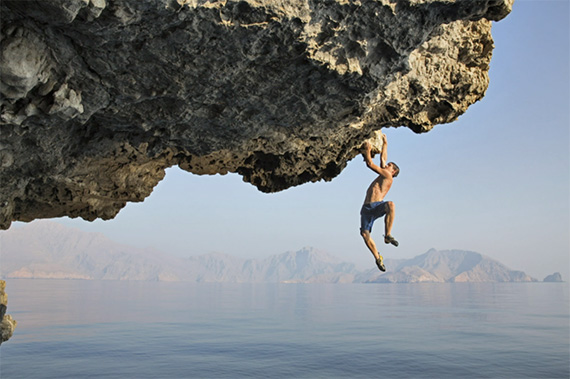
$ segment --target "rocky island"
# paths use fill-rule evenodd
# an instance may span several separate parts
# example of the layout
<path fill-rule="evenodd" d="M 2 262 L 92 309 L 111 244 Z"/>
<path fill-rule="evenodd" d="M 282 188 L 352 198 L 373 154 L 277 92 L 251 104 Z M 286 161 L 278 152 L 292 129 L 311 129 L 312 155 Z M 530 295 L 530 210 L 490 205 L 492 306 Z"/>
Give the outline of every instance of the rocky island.
<path fill-rule="evenodd" d="M 545 282 L 563 282 L 563 280 L 561 274 L 559 272 L 549 275 L 542 280 Z"/>

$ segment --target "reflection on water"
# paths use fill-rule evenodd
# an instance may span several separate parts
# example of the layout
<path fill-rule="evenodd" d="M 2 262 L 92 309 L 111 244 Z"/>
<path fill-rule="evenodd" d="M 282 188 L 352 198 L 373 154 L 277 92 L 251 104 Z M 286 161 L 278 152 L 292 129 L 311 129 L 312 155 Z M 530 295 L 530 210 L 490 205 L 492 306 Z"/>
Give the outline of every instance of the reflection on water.
<path fill-rule="evenodd" d="M 499 283 L 326 285 L 322 284 L 211 284 L 53 280 L 12 280 L 7 282 L 8 310 L 19 323 L 12 339 L 1 347 L 2 357 L 0 367 L 7 377 L 33 377 L 40 372 L 58 377 L 65 373 L 71 377 L 81 367 L 93 374 L 109 377 L 156 377 L 158 366 L 165 377 L 187 377 L 190 372 L 202 377 L 276 375 L 301 377 L 330 376 L 367 377 L 381 370 L 389 377 L 494 377 L 568 377 L 569 313 L 568 286 L 564 283 Z M 86 357 L 97 356 L 98 363 L 86 363 Z"/>

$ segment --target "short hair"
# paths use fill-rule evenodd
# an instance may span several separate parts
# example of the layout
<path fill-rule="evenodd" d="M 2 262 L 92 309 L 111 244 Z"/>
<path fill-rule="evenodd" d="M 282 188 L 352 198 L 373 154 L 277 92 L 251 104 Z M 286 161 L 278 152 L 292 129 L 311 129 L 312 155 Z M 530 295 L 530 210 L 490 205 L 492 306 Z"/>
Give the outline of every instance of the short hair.
<path fill-rule="evenodd" d="M 400 172 L 400 170 L 397 164 L 393 162 L 389 162 L 388 164 L 392 164 L 396 170 L 395 175 L 394 173 L 393 177 L 397 177 Z"/>

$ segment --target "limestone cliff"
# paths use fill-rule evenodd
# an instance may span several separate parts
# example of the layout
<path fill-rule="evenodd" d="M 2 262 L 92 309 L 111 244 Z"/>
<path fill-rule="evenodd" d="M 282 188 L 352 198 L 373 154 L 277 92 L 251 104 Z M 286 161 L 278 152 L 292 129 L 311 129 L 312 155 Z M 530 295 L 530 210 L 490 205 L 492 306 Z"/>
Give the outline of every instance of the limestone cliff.
<path fill-rule="evenodd" d="M 7 229 L 12 221 L 62 216 L 111 219 L 128 201 L 142 201 L 163 177 L 165 168 L 175 165 L 195 174 L 238 173 L 262 191 L 279 191 L 295 185 L 335 177 L 357 153 L 362 142 L 380 128 L 406 126 L 419 133 L 429 131 L 435 124 L 452 122 L 485 94 L 492 51 L 491 23 L 509 14 L 513 0 L 381 0 L 371 1 L 325 0 L 61 0 L 39 1 L 3 0 L 0 4 L 1 17 L 0 88 L 1 95 L 0 136 L 0 226 Z"/>

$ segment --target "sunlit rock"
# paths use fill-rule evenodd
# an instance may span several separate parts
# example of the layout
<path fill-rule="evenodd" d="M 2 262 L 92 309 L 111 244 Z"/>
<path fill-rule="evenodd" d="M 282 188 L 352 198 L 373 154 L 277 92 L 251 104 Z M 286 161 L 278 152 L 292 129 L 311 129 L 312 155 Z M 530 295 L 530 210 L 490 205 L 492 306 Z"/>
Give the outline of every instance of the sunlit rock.
<path fill-rule="evenodd" d="M 17 323 L 10 315 L 6 314 L 8 297 L 5 291 L 6 283 L 4 280 L 0 280 L 0 345 L 11 338 L 16 327 Z"/>

